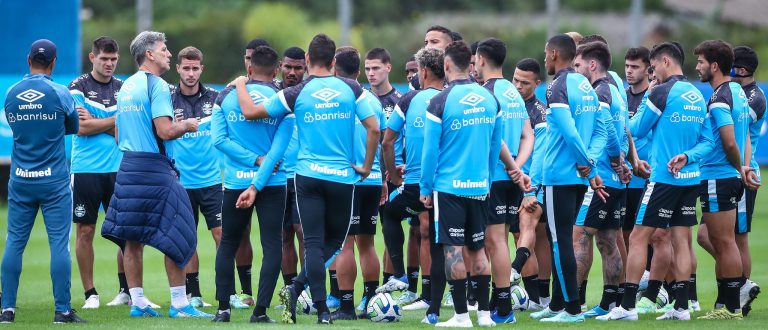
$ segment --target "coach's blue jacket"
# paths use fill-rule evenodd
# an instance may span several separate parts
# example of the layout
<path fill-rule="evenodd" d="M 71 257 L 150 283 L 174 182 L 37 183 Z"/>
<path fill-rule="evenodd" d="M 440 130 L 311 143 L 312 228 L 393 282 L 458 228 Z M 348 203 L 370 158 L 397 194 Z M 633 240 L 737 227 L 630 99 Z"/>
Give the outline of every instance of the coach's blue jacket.
<path fill-rule="evenodd" d="M 142 152 L 125 152 L 117 176 L 114 192 L 102 228 L 102 236 L 111 240 L 119 245 L 124 241 L 136 241 L 156 248 L 174 261 L 182 269 L 194 254 L 197 242 L 196 229 L 190 202 L 186 191 L 179 182 L 178 173 L 170 160 L 160 153 Z"/>

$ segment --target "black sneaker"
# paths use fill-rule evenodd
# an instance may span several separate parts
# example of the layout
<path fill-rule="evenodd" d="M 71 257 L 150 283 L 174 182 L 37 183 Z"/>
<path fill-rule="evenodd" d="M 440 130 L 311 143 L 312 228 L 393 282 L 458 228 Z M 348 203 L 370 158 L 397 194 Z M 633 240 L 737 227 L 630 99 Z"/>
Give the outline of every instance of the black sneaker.
<path fill-rule="evenodd" d="M 279 293 L 279 297 L 282 305 L 286 306 L 285 307 L 282 313 L 281 322 L 288 324 L 296 324 L 296 305 L 298 298 L 293 285 L 289 285 L 282 288 Z"/>
<path fill-rule="evenodd" d="M 0 314 L 0 323 L 5 323 L 5 324 L 9 323 L 13 323 L 15 319 L 15 314 L 13 311 L 7 310 L 9 311 L 5 311 Z"/>
<path fill-rule="evenodd" d="M 216 315 L 214 317 L 211 322 L 230 322 L 230 312 L 226 311 L 217 311 Z"/>
<path fill-rule="evenodd" d="M 323 313 L 318 314 L 317 320 L 317 324 L 326 325 L 334 324 L 333 323 L 331 313 L 327 312 L 323 312 Z M 354 316 L 354 313 L 351 314 Z"/>
<path fill-rule="evenodd" d="M 360 319 L 370 319 L 370 315 L 369 314 L 367 311 L 364 311 L 357 314 L 357 318 Z"/>
<path fill-rule="evenodd" d="M 275 321 L 270 318 L 265 314 L 266 315 L 251 315 L 250 319 L 250 323 L 262 323 L 273 324 L 277 322 Z"/>
<path fill-rule="evenodd" d="M 60 312 L 56 312 L 55 314 L 53 323 L 57 324 L 70 323 L 86 323 L 86 320 L 85 320 L 81 318 L 77 315 L 75 310 L 71 309 L 70 311 L 65 314 L 66 313 Z"/>
<path fill-rule="evenodd" d="M 336 321 L 341 320 L 346 320 L 350 321 L 357 320 L 357 316 L 354 311 L 355 310 L 349 311 L 347 311 L 339 309 L 333 312 L 332 312 L 330 316 L 332 320 Z"/>

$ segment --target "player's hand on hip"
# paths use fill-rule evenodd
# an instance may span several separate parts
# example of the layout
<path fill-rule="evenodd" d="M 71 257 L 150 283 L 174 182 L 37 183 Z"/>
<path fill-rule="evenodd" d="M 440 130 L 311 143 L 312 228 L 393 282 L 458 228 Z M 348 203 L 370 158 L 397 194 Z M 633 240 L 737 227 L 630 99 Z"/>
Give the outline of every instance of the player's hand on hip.
<path fill-rule="evenodd" d="M 371 169 L 364 166 L 360 166 L 353 164 L 351 164 L 355 172 L 356 172 L 361 176 L 360 181 L 364 181 L 370 174 L 371 173 Z"/>

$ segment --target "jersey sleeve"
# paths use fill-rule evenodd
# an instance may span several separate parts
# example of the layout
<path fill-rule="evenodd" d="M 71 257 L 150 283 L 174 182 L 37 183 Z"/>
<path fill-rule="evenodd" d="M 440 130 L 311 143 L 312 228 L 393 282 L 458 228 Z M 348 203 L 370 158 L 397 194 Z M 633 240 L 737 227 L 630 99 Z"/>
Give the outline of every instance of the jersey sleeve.
<path fill-rule="evenodd" d="M 434 177 L 437 167 L 439 147 L 442 134 L 442 110 L 443 102 L 430 102 L 426 114 L 426 118 L 424 132 L 424 144 L 422 156 L 422 174 L 420 182 L 420 195 L 425 196 L 431 196 L 434 184 Z M 441 93 L 433 98 L 433 101 L 444 94 Z"/>
<path fill-rule="evenodd" d="M 714 96 L 712 101 L 708 105 L 709 116 L 714 120 L 713 124 L 716 126 L 711 129 L 718 129 L 724 126 L 734 124 L 731 114 L 732 109 L 730 100 L 730 95 L 727 95 L 731 89 L 725 88 L 719 88 L 720 93 L 718 93 Z"/>
<path fill-rule="evenodd" d="M 169 85 L 161 79 L 150 75 L 149 79 L 156 79 L 155 84 L 151 84 L 150 97 L 150 104 L 152 117 L 153 119 L 161 117 L 169 117 L 173 118 L 173 109 L 171 95 Z"/>
<path fill-rule="evenodd" d="M 658 108 L 658 104 L 666 105 L 666 98 L 668 94 L 659 95 L 661 91 L 657 91 L 658 87 L 657 87 L 645 94 L 635 114 L 629 122 L 629 126 L 630 132 L 635 139 L 640 139 L 649 135 L 655 126 L 662 114 L 662 108 Z"/>
<path fill-rule="evenodd" d="M 76 106 L 74 97 L 72 96 L 70 92 L 65 89 L 64 86 L 58 85 L 58 88 L 55 88 L 60 100 L 62 108 L 65 118 L 65 135 L 74 134 L 79 131 L 79 117 L 75 107 Z"/>
<path fill-rule="evenodd" d="M 547 136 L 547 125 L 546 120 L 537 124 L 534 130 L 534 146 L 532 156 L 532 161 L 529 173 L 531 180 L 531 186 L 539 188 L 542 182 L 542 167 Z M 525 193 L 525 196 L 534 196 L 537 192 L 535 191 Z"/>
<path fill-rule="evenodd" d="M 393 113 L 390 117 L 387 122 L 387 128 L 399 133 L 401 132 L 405 125 L 406 114 L 414 96 L 419 92 L 412 91 L 405 94 L 398 102 L 395 106 Z"/>
<path fill-rule="evenodd" d="M 221 107 L 221 101 L 217 99 L 217 102 L 215 103 L 211 117 L 211 125 L 214 147 L 228 157 L 244 166 L 253 166 L 256 162 L 258 155 L 231 139 L 228 133 L 228 124 L 222 108 Z M 221 98 L 222 94 L 218 97 Z"/>
<path fill-rule="evenodd" d="M 568 104 L 558 103 L 552 103 L 547 117 L 548 124 L 558 129 L 563 136 L 565 142 L 571 149 L 577 164 L 584 166 L 594 167 L 587 154 L 586 148 L 573 123 L 575 121 L 571 115 L 571 111 Z"/>
<path fill-rule="evenodd" d="M 295 114 L 289 114 L 283 118 L 277 129 L 271 146 L 252 182 L 255 188 L 260 191 L 267 183 L 278 162 L 283 159 L 286 150 L 290 142 L 294 130 L 295 120 Z"/>
<path fill-rule="evenodd" d="M 495 169 L 500 157 L 503 127 L 504 123 L 501 117 L 503 113 L 500 108 L 498 101 L 497 102 L 497 112 L 495 116 L 495 121 L 492 132 L 490 150 L 489 160 L 488 165 L 489 181 L 493 178 Z"/>
<path fill-rule="evenodd" d="M 78 78 L 72 82 L 69 86 L 69 91 L 70 93 L 74 99 L 76 107 L 85 107 L 85 105 L 84 98 L 85 100 L 84 93 L 80 90 L 80 86 L 79 84 L 80 78 Z"/>
<path fill-rule="evenodd" d="M 289 104 L 288 100 L 292 98 L 293 92 L 292 93 L 293 87 L 280 91 L 271 97 L 263 103 L 264 107 L 270 117 L 276 117 L 284 115 L 288 113 L 293 113 L 293 108 Z M 290 104 L 295 104 L 295 97 L 293 97 L 293 103 Z"/>
<path fill-rule="evenodd" d="M 375 102 L 368 98 L 372 97 L 366 93 L 362 93 L 357 98 L 355 104 L 355 112 L 358 119 L 362 121 L 376 114 L 375 107 Z"/>
<path fill-rule="evenodd" d="M 761 93 L 758 93 L 757 86 L 749 97 L 750 116 L 752 116 L 753 122 L 756 122 L 763 118 L 766 110 L 766 100 Z"/>
<path fill-rule="evenodd" d="M 714 142 L 713 133 L 710 124 L 710 120 L 704 120 L 702 126 L 701 131 L 695 146 L 684 153 L 688 158 L 688 163 L 699 163 L 706 157 L 714 150 Z"/>

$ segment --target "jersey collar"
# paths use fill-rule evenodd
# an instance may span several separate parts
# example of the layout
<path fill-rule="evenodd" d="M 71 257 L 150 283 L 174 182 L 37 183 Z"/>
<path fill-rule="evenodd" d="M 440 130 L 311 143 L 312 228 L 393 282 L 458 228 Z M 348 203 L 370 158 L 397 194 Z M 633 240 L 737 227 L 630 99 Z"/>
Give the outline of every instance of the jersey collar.
<path fill-rule="evenodd" d="M 553 76 L 553 80 L 564 74 L 573 73 L 576 71 L 571 67 L 567 67 L 567 68 L 562 69 L 556 73 L 554 77 Z"/>
<path fill-rule="evenodd" d="M 40 73 L 34 74 L 27 73 L 29 74 L 25 74 L 24 79 L 38 78 L 42 78 L 53 81 L 52 80 L 52 79 L 49 75 Z"/>
<path fill-rule="evenodd" d="M 449 86 L 457 85 L 472 84 L 473 82 L 472 80 L 468 79 L 459 79 L 457 80 L 451 81 L 449 84 Z"/>

